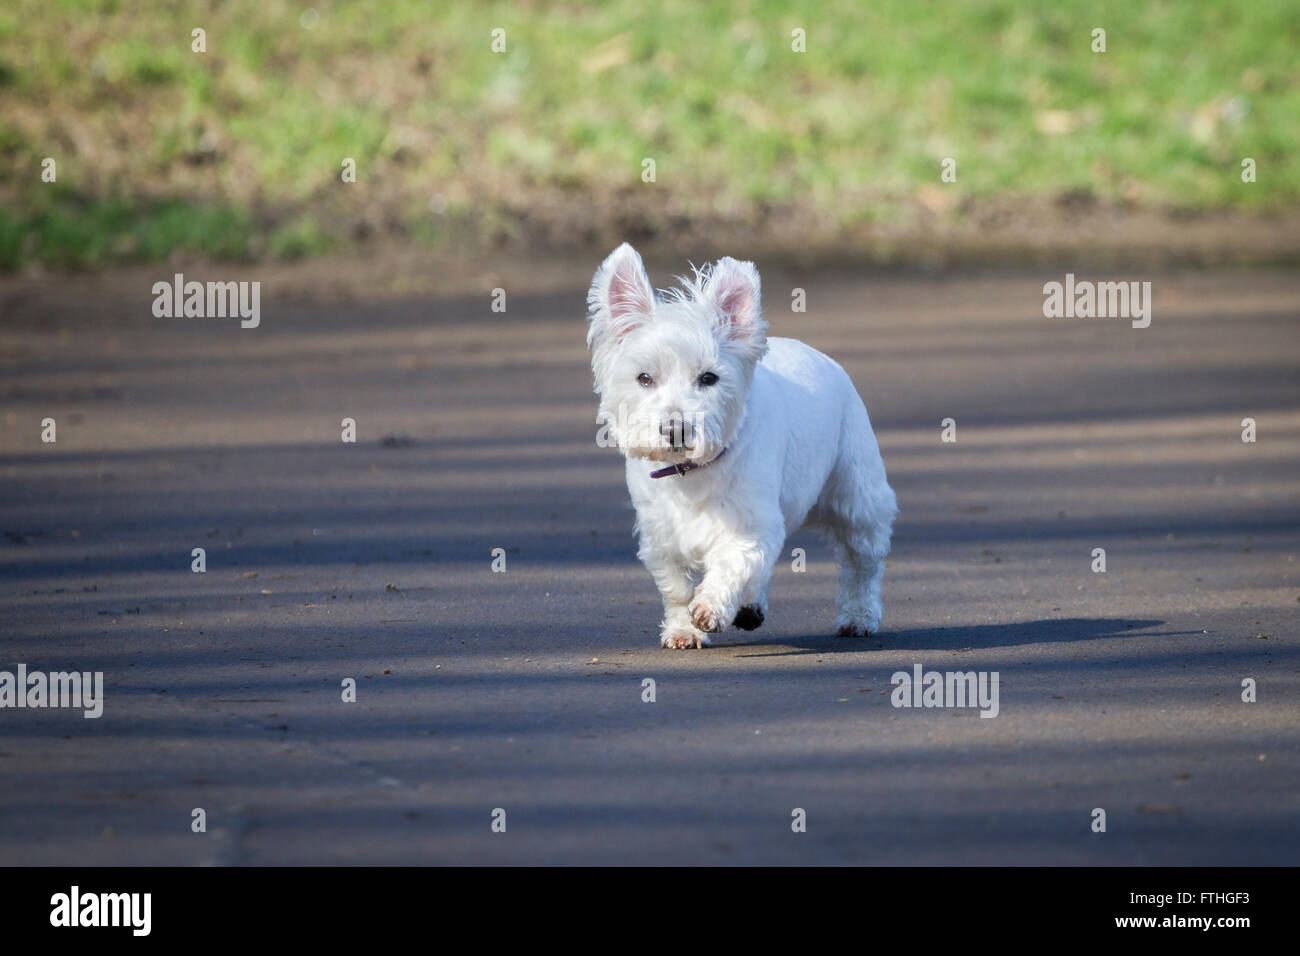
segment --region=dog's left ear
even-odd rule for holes
[[[741,262],[729,257],[723,257],[713,266],[701,288],[701,297],[715,306],[725,323],[724,332],[728,338],[749,343],[759,347],[765,345],[766,324],[762,317],[759,274],[752,262]]]

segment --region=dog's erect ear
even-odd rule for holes
[[[640,256],[630,244],[624,242],[604,261],[596,272],[588,296],[589,330],[587,340],[589,347],[605,341],[615,341],[649,320],[654,308],[655,296]]]
[[[722,257],[711,269],[701,288],[701,296],[715,306],[726,323],[726,333],[730,338],[761,343],[765,341],[766,324],[762,318],[759,274],[752,262],[741,262],[729,257]]]

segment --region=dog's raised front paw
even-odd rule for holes
[[[852,638],[874,638],[876,628],[869,623],[841,614],[835,619],[836,634],[841,637]]]
[[[756,605],[745,605],[740,608],[732,622],[735,627],[748,631],[755,630],[763,624],[765,617],[761,608]]]
[[[707,646],[711,643],[708,636],[693,630],[679,629],[665,630],[661,638],[662,647],[673,649],[699,649]]]
[[[837,636],[849,638],[873,638],[874,634],[861,625],[852,623],[840,626],[837,630]]]
[[[725,626],[725,617],[704,600],[698,598],[690,604],[688,609],[694,626],[703,632],[721,632]]]

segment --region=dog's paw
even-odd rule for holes
[[[737,628],[748,631],[755,630],[763,624],[765,617],[762,609],[756,605],[745,605],[739,609],[732,623]]]
[[[726,617],[703,599],[696,598],[688,607],[692,622],[700,631],[717,633],[724,629]]]
[[[865,622],[841,614],[835,619],[835,624],[837,636],[849,638],[871,638],[875,636],[875,627]]]
[[[874,637],[874,633],[859,624],[853,623],[842,625],[837,629],[837,636],[848,638],[870,638]]]
[[[661,639],[662,646],[671,649],[699,649],[709,646],[711,642],[707,635],[693,630],[683,629],[670,629],[663,632]]]

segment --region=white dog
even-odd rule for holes
[[[870,636],[882,619],[881,585],[897,505],[865,407],[846,372],[836,362],[797,340],[767,337],[761,312],[759,276],[753,264],[725,258],[682,281],[683,287],[656,298],[638,253],[625,242],[597,270],[588,297],[590,347],[602,421],[626,458],[627,484],[636,510],[640,560],[648,567],[664,600],[661,642],[666,648],[702,648],[729,623],[750,631],[764,622],[767,586],[788,534],[805,525],[823,531],[836,550],[840,571],[835,626],[841,636]]]

